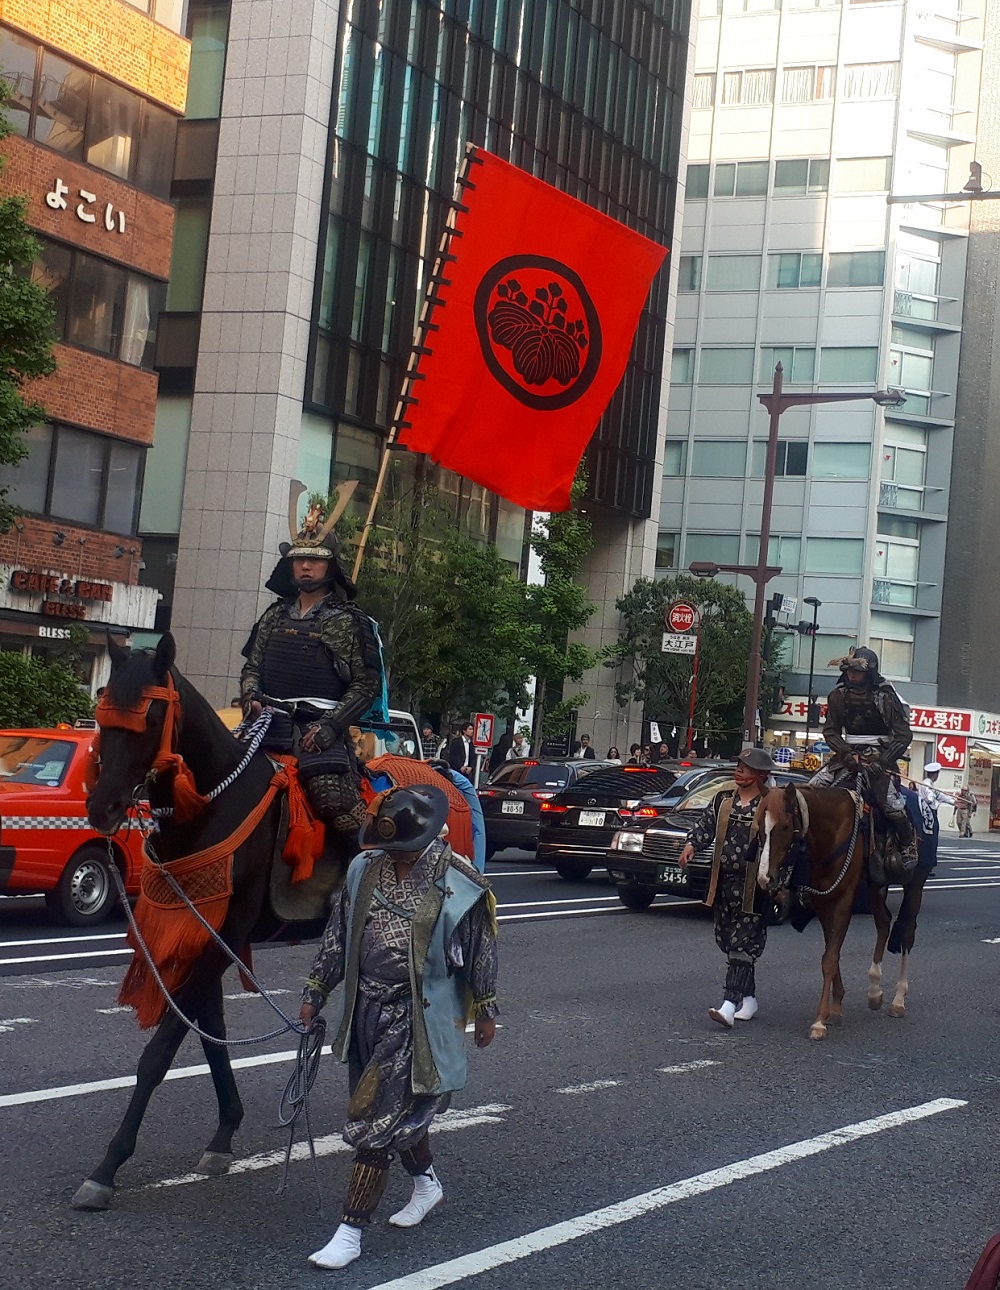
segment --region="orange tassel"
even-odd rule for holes
[[[198,792],[192,773],[179,753],[173,752],[160,752],[153,764],[153,769],[156,774],[173,772],[174,817],[177,823],[185,823],[196,817],[208,803],[209,799]]]
[[[282,853],[283,859],[293,868],[292,883],[303,881],[311,877],[315,862],[322,854],[325,838],[324,824],[313,813],[299,776],[296,762],[291,757],[280,756],[273,758],[281,763],[281,775],[287,795],[289,826]]]

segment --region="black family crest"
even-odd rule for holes
[[[485,361],[495,379],[520,402],[536,410],[559,410],[577,401],[590,386],[599,367],[602,348],[601,329],[597,311],[580,277],[565,264],[550,258],[524,255],[504,258],[485,273],[477,290],[474,305],[475,326]]]

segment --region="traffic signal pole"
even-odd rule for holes
[[[685,752],[693,747],[693,739],[699,668],[700,640],[702,618],[701,609],[696,607],[697,620],[696,642],[693,660],[690,697],[686,738]]]

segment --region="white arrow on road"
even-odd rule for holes
[[[0,1020],[0,1033],[11,1033],[17,1025],[37,1024],[37,1019],[26,1017],[13,1018]]]

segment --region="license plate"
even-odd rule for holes
[[[579,823],[581,826],[600,827],[605,825],[606,812],[602,811],[595,811],[581,810],[579,814]]]
[[[660,867],[659,874],[659,881],[672,883],[678,885],[687,885],[688,877],[684,870],[678,866],[667,865]]]
[[[501,813],[508,815],[523,815],[524,811],[524,803],[519,801],[504,801],[501,805]]]

